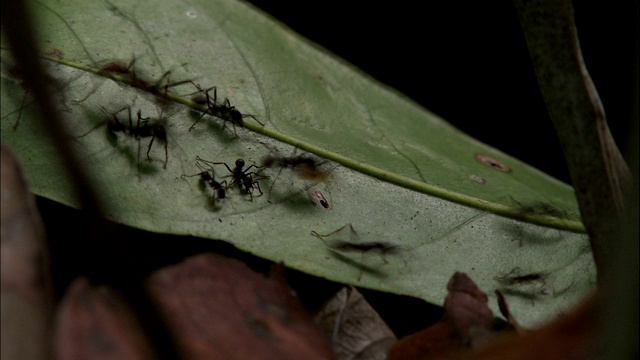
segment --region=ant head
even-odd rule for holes
[[[245,163],[245,161],[244,160],[240,158],[241,159],[237,159],[235,163],[236,165],[236,167],[240,168],[244,167]]]

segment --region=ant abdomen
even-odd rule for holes
[[[219,182],[215,180],[215,175],[214,170],[211,165],[209,161],[196,157],[196,166],[202,171],[198,173],[191,175],[182,174],[180,178],[189,177],[193,177],[197,176],[200,177],[200,183],[212,189],[213,193],[211,201],[215,206],[216,200],[222,200],[226,198],[226,190],[228,186],[226,181]]]

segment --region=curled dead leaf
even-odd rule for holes
[[[323,330],[326,336],[331,339],[333,349],[337,359],[342,360],[368,359],[372,360],[385,359],[390,348],[397,341],[394,334],[361,294],[353,287],[344,287],[339,291],[326,303],[321,311],[315,316],[315,320]]]
[[[450,359],[465,353],[471,349],[480,347],[496,338],[498,332],[494,328],[494,315],[487,305],[488,297],[465,273],[456,272],[447,284],[448,294],[444,302],[445,314],[442,320],[434,325],[422,331],[402,339],[392,348],[389,354],[389,360],[434,359]]]
[[[116,292],[106,286],[92,287],[86,278],[79,278],[72,283],[65,294],[58,313],[55,338],[56,358],[68,360],[81,359],[129,359],[133,360],[154,359],[154,353],[149,342],[130,307]]]
[[[152,275],[148,283],[152,295],[159,304],[182,352],[188,359],[334,359],[330,346],[304,309],[291,289],[277,276],[266,279],[263,275],[253,272],[243,262],[214,254],[201,254],[187,259],[183,262],[163,269]]]

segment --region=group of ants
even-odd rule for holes
[[[235,161],[235,168],[224,162],[215,162],[196,157],[196,166],[202,171],[192,175],[182,174],[181,178],[190,177],[199,177],[201,181],[213,190],[212,203],[226,198],[228,189],[236,186],[253,201],[254,191],[258,191],[258,196],[264,195],[258,181],[269,178],[261,173],[264,169],[271,168],[290,169],[301,178],[309,180],[325,181],[329,173],[319,168],[321,162],[307,155],[283,156],[271,154],[263,159],[260,166],[253,164],[247,167],[244,159],[240,158]],[[197,91],[191,94],[191,101],[206,108],[189,128],[189,131],[193,130],[199,121],[207,114],[223,121],[223,131],[228,122],[232,124],[234,133],[237,138],[236,126],[244,127],[244,118],[250,117],[263,126],[265,125],[253,115],[243,114],[226,98],[219,103],[216,86],[204,90],[192,80],[184,80],[162,85],[171,71],[167,71],[155,83],[144,79],[137,75],[133,67],[135,58],[130,63],[112,62],[100,68],[97,74],[116,80],[125,80],[131,86],[154,96],[159,103],[168,101],[170,88],[189,83],[196,87]],[[141,110],[137,110],[135,126],[130,105],[110,114],[103,108],[110,117],[76,138],[82,138],[105,124],[110,134],[122,133],[135,139],[138,143],[138,177],[140,164],[140,143],[143,138],[151,138],[146,151],[147,160],[151,163],[150,151],[155,140],[164,145],[165,153],[164,170],[168,161],[167,134],[163,121],[153,121],[142,116]],[[215,179],[214,165],[224,165],[230,174],[231,181],[219,181]],[[124,110],[128,110],[128,123],[122,121],[117,115]],[[213,90],[213,97],[209,94]]]
[[[329,178],[329,172],[319,167],[324,163],[308,155],[283,156],[270,154],[264,158],[259,166],[254,164],[245,168],[246,162],[243,158],[236,159],[234,168],[223,162],[210,161],[197,156],[196,165],[201,171],[193,175],[182,174],[180,178],[197,177],[213,191],[212,203],[227,198],[227,190],[235,186],[253,201],[255,189],[261,197],[263,193],[259,181],[270,177],[262,174],[263,169],[272,168],[289,169],[301,179],[324,182]],[[125,80],[129,85],[154,96],[159,104],[166,103],[171,97],[168,89],[189,83],[196,87],[197,91],[191,94],[192,102],[206,108],[188,129],[193,130],[199,121],[207,114],[223,121],[223,132],[228,122],[232,124],[234,133],[237,137],[236,126],[244,128],[244,118],[250,117],[263,126],[265,125],[253,115],[242,113],[226,98],[219,103],[216,86],[204,90],[192,80],[185,80],[163,84],[171,71],[167,71],[155,83],[138,76],[133,67],[135,58],[128,63],[112,62],[99,68],[97,74],[116,81]],[[164,145],[165,153],[164,170],[168,162],[168,150],[167,135],[163,120],[153,121],[142,116],[141,110],[137,110],[135,126],[130,105],[111,114],[103,109],[110,117],[76,138],[82,138],[105,124],[110,134],[122,133],[135,139],[138,143],[138,178],[140,163],[140,143],[143,138],[151,138],[146,151],[147,160],[151,162],[150,151],[155,140]],[[399,251],[396,245],[383,242],[355,242],[340,240],[341,234],[349,229],[348,238],[359,237],[350,223],[328,234],[322,235],[313,230],[310,234],[322,240],[331,249],[339,251],[376,252],[381,253],[386,264],[385,255]],[[514,275],[510,274],[497,280],[511,284],[541,280],[540,274]],[[541,209],[537,207],[523,208],[524,212],[563,217],[567,214],[552,213],[553,207],[548,205]],[[214,165],[223,165],[230,174],[231,181],[219,181],[215,179]],[[332,207],[318,189],[311,193],[314,201],[327,211]],[[123,123],[116,114],[128,109],[128,123]],[[88,96],[76,102],[84,101],[95,89]]]

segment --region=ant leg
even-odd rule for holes
[[[139,181],[141,181],[140,168],[140,143],[141,143],[140,139],[137,139],[138,143],[137,163],[137,176]]]
[[[247,173],[247,171],[254,167],[257,169],[263,169],[263,167],[259,167],[254,164],[252,164],[252,165],[246,168],[243,172],[247,175],[251,174],[249,173]],[[254,172],[253,172],[254,174],[259,175],[261,174],[258,174]]]
[[[234,172],[226,163],[222,162],[209,162],[205,160],[203,160],[203,162],[207,162],[213,164],[220,164],[225,165],[225,166],[228,170],[230,172],[233,174],[234,174]]]
[[[181,96],[183,96],[196,95],[194,94],[200,93],[211,90],[213,88],[211,88],[204,90],[196,83],[192,80],[185,80],[180,82],[178,82],[180,83],[174,86],[180,85],[185,83],[189,83],[193,85],[193,86],[198,90],[192,93],[188,93]],[[175,85],[171,84],[170,87]]]
[[[77,138],[81,138],[87,135],[100,127],[104,126],[104,125],[109,123],[109,120],[106,120],[99,123],[92,128],[88,131],[83,134],[76,137]],[[101,106],[101,109],[105,114],[109,115],[119,123],[116,116],[114,116],[128,107],[124,107],[114,113],[109,113],[105,108]]]
[[[234,134],[236,137],[237,139],[238,135],[236,129],[235,123],[232,121],[231,121],[233,128]],[[226,128],[226,122],[228,121],[224,121],[224,125],[223,129]]]
[[[165,140],[165,162],[163,168],[165,171],[167,166],[168,160],[168,144]]]
[[[147,161],[151,162],[152,161],[149,154],[153,143],[155,139],[155,136],[152,136],[150,143],[149,143],[146,155],[147,155]]]
[[[188,131],[194,130],[193,129],[200,120],[204,117],[205,113],[202,113],[198,119],[189,127]]]
[[[262,126],[265,126],[265,124],[258,120],[254,115],[248,114],[242,114],[242,118],[249,117],[253,119],[257,122]]]
[[[214,112],[213,108],[211,105],[211,101],[209,95],[209,91],[213,89],[214,93],[213,102],[214,105],[217,105],[217,90],[216,86],[213,86],[205,91],[206,101],[207,99],[207,105],[209,109],[212,113]]]
[[[232,179],[226,187],[225,189],[229,189],[233,187],[234,185],[238,183],[236,178],[235,178],[233,179]]]
[[[162,75],[158,80],[153,87],[156,88],[160,85],[163,80],[169,76],[172,71],[173,70],[169,70],[162,74]]]
[[[280,167],[280,168],[269,189],[269,194],[268,201],[273,193],[273,188],[279,177],[284,168],[285,167]]]
[[[332,232],[325,235],[321,235],[314,231],[316,235],[313,236],[315,236],[325,238],[323,237],[328,237],[337,233],[348,227],[349,227],[351,233],[349,239],[350,237],[350,241],[353,239],[354,233],[357,238],[358,236],[358,235],[353,226],[351,223],[349,223],[337,229]]]
[[[183,179],[186,177],[192,177],[201,176],[204,172],[205,171],[195,174],[192,175],[188,175],[184,173],[181,174],[180,178]]]
[[[81,138],[87,135],[102,126],[108,123],[108,121],[103,121],[101,122],[92,128],[88,131],[83,134],[76,137],[77,138]]]
[[[222,120],[223,124],[222,130],[223,132],[225,128],[226,130],[226,125],[227,121],[226,120]]]
[[[260,187],[260,185],[258,181],[257,180],[253,180],[253,177],[252,180],[252,187],[255,184],[257,186],[259,193],[260,191],[260,195],[258,195],[258,197],[263,195],[263,193]]]
[[[165,93],[164,95],[166,96],[168,91],[168,88],[170,88],[182,85],[188,83],[193,83],[193,81],[191,80],[182,80],[170,84],[166,84],[164,87]]]
[[[95,86],[91,91],[90,91],[82,98],[78,100],[72,100],[70,101],[74,104],[79,104],[85,101],[92,95],[97,91],[102,84]]]

